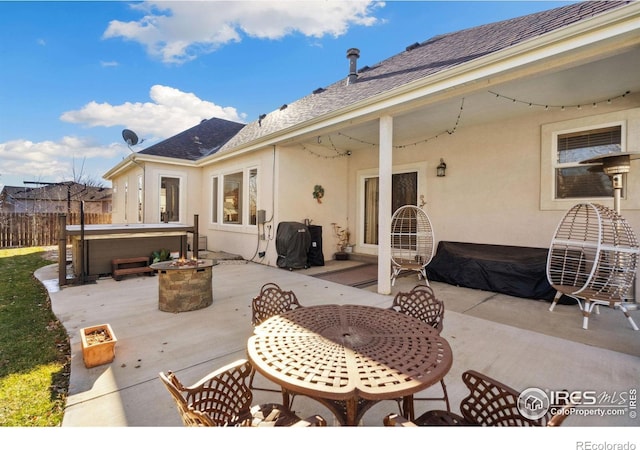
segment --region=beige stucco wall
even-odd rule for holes
[[[166,164],[166,163],[145,162],[119,175],[112,180],[112,185],[114,189],[112,223],[139,223],[138,216],[138,177],[143,176],[143,223],[160,223],[159,209],[160,195],[160,180],[162,176],[179,178],[181,182],[180,191],[180,223],[192,226],[194,214],[200,214],[202,202],[200,186],[201,182],[202,172],[199,168]],[[125,199],[125,188],[128,184],[128,186]]]
[[[220,161],[203,169],[202,180],[203,216],[207,220],[200,219],[200,232],[207,235],[209,248],[239,254],[244,258],[268,265],[276,265],[277,258],[276,243],[277,226],[281,222],[303,222],[308,218],[312,224],[323,226],[323,253],[326,259],[332,258],[336,244],[331,224],[335,222],[343,226],[347,226],[347,158],[324,158],[316,156],[299,145],[288,147],[269,148],[231,159]],[[265,210],[266,222],[263,227],[245,224],[241,225],[216,223],[211,222],[211,204],[212,178],[240,171],[245,171],[250,168],[258,168],[258,209]],[[323,185],[326,194],[319,204],[312,196],[315,184]],[[258,256],[262,252],[266,253],[264,257]]]
[[[527,116],[481,125],[466,125],[463,118],[455,133],[414,145],[392,150],[394,171],[418,170],[418,196],[424,196],[425,208],[431,219],[437,241],[443,240],[521,246],[548,247],[559,221],[572,205],[541,201],[542,186],[546,185],[549,191],[551,183],[549,132],[598,125],[614,120],[625,123],[625,139],[628,151],[640,151],[640,95],[635,94],[608,105],[600,104],[597,109],[590,108],[534,112]],[[312,148],[301,144],[291,143],[218,160],[201,168],[145,162],[145,222],[157,222],[160,176],[180,177],[183,181],[181,218],[188,224],[192,223],[194,213],[199,215],[200,233],[208,237],[208,249],[226,251],[263,264],[276,265],[276,233],[279,222],[308,220],[323,227],[323,252],[326,260],[333,257],[336,242],[331,223],[350,228],[357,252],[377,254],[377,247],[362,245],[362,181],[364,176],[377,173],[379,155],[376,147],[337,149],[351,152],[351,156],[338,156],[326,152],[326,147]],[[258,168],[258,209],[264,209],[267,221],[264,226],[211,223],[211,200],[212,177]],[[136,222],[137,177],[143,170],[136,168],[114,179],[114,223],[124,223],[124,203],[121,193],[126,179],[129,183],[128,222]],[[627,178],[627,197],[622,204],[622,213],[635,229],[640,231],[640,162],[635,161]],[[436,178],[436,167],[442,157],[447,165],[446,178]],[[312,197],[313,189],[318,184],[323,186],[325,193],[320,204]],[[613,199],[599,199],[599,203],[612,207]]]
[[[631,96],[610,106],[579,110],[550,112],[542,110],[537,114],[498,123],[465,127],[463,122],[455,133],[410,148],[394,149],[393,161],[394,171],[421,161],[425,164],[420,170],[426,171],[419,179],[419,195],[424,193],[426,202],[425,208],[431,219],[437,240],[457,241],[521,246],[548,247],[557,226],[566,211],[578,201],[556,205],[555,209],[541,206],[541,183],[551,183],[548,148],[542,145],[543,129],[557,123],[559,129],[573,128],[580,123],[597,126],[610,120],[612,116],[626,123],[627,151],[640,151],[640,123],[638,119],[640,96]],[[622,214],[640,233],[640,162],[632,162],[632,170],[627,179],[627,200],[622,201]],[[349,198],[358,198],[358,174],[377,167],[378,155],[376,150],[355,150],[349,162]],[[442,157],[447,165],[446,178],[436,178],[436,167]],[[349,202],[349,217],[358,217],[358,202]],[[600,199],[595,201],[613,208],[612,199]]]
[[[201,200],[200,233],[207,236],[207,245],[210,250],[224,251],[239,255],[248,260],[253,260],[257,262],[264,262],[264,259],[258,258],[258,252],[267,251],[270,247],[267,233],[265,231],[265,239],[260,239],[259,231],[262,235],[262,227],[246,223],[236,224],[212,223],[212,194],[213,178],[218,177],[220,184],[219,188],[222,193],[222,176],[242,171],[246,174],[248,169],[257,168],[258,172],[258,209],[264,209],[269,222],[265,225],[272,225],[273,209],[273,184],[274,158],[272,149],[265,149],[245,155],[241,155],[227,160],[218,161],[214,164],[202,168],[202,175],[200,189]]]

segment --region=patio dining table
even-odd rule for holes
[[[354,426],[358,424],[367,410],[379,401],[402,399],[405,414],[413,418],[413,394],[439,382],[448,372],[452,364],[452,352],[448,342],[426,323],[393,310],[361,305],[338,305],[332,304],[299,308],[270,318],[254,329],[254,335],[249,338],[247,346],[248,357],[257,371],[283,388],[283,404],[289,404],[290,393],[305,395],[320,402],[330,409],[341,425]]]

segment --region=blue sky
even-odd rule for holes
[[[167,2],[85,1],[0,1],[0,185],[22,186],[24,181],[55,182],[75,179],[110,186],[101,176],[131,152],[120,134],[126,128],[134,130],[143,142],[132,148],[138,151],[215,116],[246,123],[348,75],[347,48],[360,48],[359,66],[372,65],[404,50],[408,45],[428,39],[436,35],[557,7],[571,2],[545,1],[316,1],[173,1]]]

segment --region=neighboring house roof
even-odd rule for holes
[[[423,42],[411,45],[404,51],[370,67],[362,67],[357,73],[357,81],[347,83],[347,77],[325,88],[316,89],[313,93],[268,114],[244,127],[220,149],[220,153],[229,151],[258,139],[344,108],[416,80],[424,78],[526,41],[629,3],[629,1],[586,1],[533,14],[437,36]]]
[[[194,161],[206,156],[214,154],[233,136],[246,125],[244,124],[217,118],[210,119],[201,121],[201,123],[183,132],[138,152],[142,154],[176,158]]]
[[[58,184],[49,184],[35,188],[25,187],[5,186],[0,194],[2,198],[18,201],[35,200],[46,200],[51,201],[53,200],[66,201],[70,195],[72,201],[101,201],[110,200],[112,195],[112,188],[89,186],[72,182],[62,182]]]

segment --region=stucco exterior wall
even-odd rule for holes
[[[180,178],[180,224],[193,225],[193,214],[200,214],[202,202],[200,187],[201,183],[202,171],[198,168],[150,162],[145,162],[142,167],[138,166],[134,169],[124,172],[112,180],[112,185],[114,189],[112,223],[160,223],[160,181],[162,176]],[[141,176],[143,181],[142,189],[143,191],[142,220],[139,220],[138,209],[138,184]]]
[[[538,247],[547,248],[557,225],[569,208],[580,201],[559,203],[541,201],[544,191],[552,191],[553,171],[551,167],[552,151],[550,133],[585,126],[597,127],[615,120],[624,123],[624,141],[626,151],[640,151],[640,96],[635,94],[609,105],[563,111],[540,111],[500,122],[466,127],[463,120],[454,134],[393,150],[393,171],[418,171],[418,199],[422,196],[434,229],[436,240]],[[144,221],[150,223],[159,222],[159,185],[162,175],[181,178],[181,221],[192,225],[194,213],[199,215],[200,234],[208,237],[208,249],[226,251],[262,264],[277,265],[276,237],[278,223],[285,221],[309,222],[323,227],[323,251],[325,260],[333,258],[337,241],[333,232],[333,223],[349,229],[356,252],[377,254],[377,246],[363,245],[363,177],[377,173],[379,157],[377,147],[336,149],[343,154],[351,150],[350,155],[327,152],[327,147],[309,148],[301,144],[291,143],[222,159],[202,168],[146,162],[144,168]],[[266,222],[262,225],[213,223],[212,218],[212,179],[241,171],[246,175],[250,169],[257,169],[257,209],[265,211]],[[137,218],[137,178],[143,171],[140,167],[113,179],[113,223],[125,223],[123,193],[124,183],[128,181],[127,218],[132,224]],[[640,230],[640,162],[634,161],[626,182],[626,197],[622,203],[622,213],[635,230]],[[446,177],[436,177],[436,169],[441,157],[447,164]],[[315,184],[324,187],[324,197],[319,202],[312,196]],[[603,198],[592,200],[613,208],[613,199]]]
[[[348,180],[350,157],[324,151],[315,151],[298,146],[288,148],[284,148],[279,152],[278,183],[280,195],[277,200],[278,222],[291,221],[303,222],[308,218],[312,225],[322,226],[323,253],[325,260],[332,259],[337,247],[337,239],[333,230],[333,223],[353,231],[353,224],[348,214],[348,203],[354,199],[349,197]],[[319,184],[324,190],[324,196],[319,202],[313,198],[314,186]]]
[[[626,123],[627,151],[640,151],[640,129],[638,96],[631,96],[623,102],[617,102],[615,106],[569,111],[546,112],[542,110],[537,114],[505,121],[470,127],[461,126],[455,133],[411,148],[393,149],[393,170],[423,162],[424,173],[419,178],[418,195],[425,195],[425,209],[431,218],[437,242],[441,240],[523,246],[548,247],[557,225],[569,208],[582,200],[564,202],[551,208],[541,206],[541,185],[546,182],[550,190],[553,182],[548,144],[543,144],[543,130],[552,125],[559,129],[574,128],[578,124],[597,126],[614,118]],[[640,162],[632,162],[631,172],[627,177],[627,200],[622,201],[622,213],[635,229],[640,229]],[[349,167],[349,196],[353,199],[362,195],[358,190],[358,173],[377,168],[378,150],[354,150]],[[446,176],[438,178],[435,171],[441,157],[447,164]],[[349,217],[359,217],[358,200],[349,202]],[[613,208],[613,199],[601,198],[591,200]],[[360,233],[361,221],[357,220],[356,233]]]

